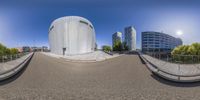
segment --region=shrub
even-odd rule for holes
[[[7,55],[13,55],[18,53],[18,49],[14,48],[12,48],[10,49],[0,43],[0,56]]]
[[[13,55],[18,53],[18,49],[14,48],[11,48],[10,51],[11,54]]]
[[[117,40],[119,41],[115,41],[113,48],[113,51],[122,51],[123,50],[123,46],[121,42],[122,41]]]
[[[5,46],[0,43],[0,56],[5,55],[7,53],[9,53],[9,51]]]
[[[184,45],[176,47],[171,53],[172,56],[174,60],[184,62],[195,62],[193,61],[198,62],[200,62],[200,43],[194,43],[191,45]]]
[[[111,51],[111,47],[106,45],[104,46],[102,46],[103,51],[110,52]]]

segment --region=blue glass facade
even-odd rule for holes
[[[150,32],[142,32],[142,51],[146,53],[169,53],[176,47],[180,45],[182,45],[182,40],[180,38],[176,38],[167,34],[159,32],[154,32],[148,31]]]

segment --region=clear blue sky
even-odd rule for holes
[[[184,44],[190,44],[193,42],[200,42],[200,1],[196,0],[70,0],[72,1],[64,0],[18,0],[11,2],[7,0],[4,1],[0,0],[0,42],[4,44],[9,47],[18,47],[26,45],[31,46],[41,46],[45,45],[48,46],[48,29],[52,21],[60,17],[73,15],[74,16],[81,16],[86,18],[92,22],[94,26],[96,33],[97,42],[99,47],[102,45],[111,45],[112,43],[111,37],[114,32],[119,31],[124,32],[124,27],[132,25],[136,28],[137,34],[137,47],[140,48],[141,42],[140,40],[142,31],[162,31],[166,33],[183,39]],[[175,34],[179,30],[183,31],[183,35],[179,36]]]

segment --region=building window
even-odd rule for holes
[[[92,25],[88,25],[92,28],[93,29]]]
[[[81,23],[88,25],[88,23],[84,21],[80,20],[80,24]]]
[[[149,41],[153,41],[153,39],[149,39]]]
[[[51,27],[49,31],[51,31],[54,27],[55,26],[51,26]]]

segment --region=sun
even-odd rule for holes
[[[183,32],[180,30],[179,30],[175,33],[180,36],[181,35],[183,35]]]

